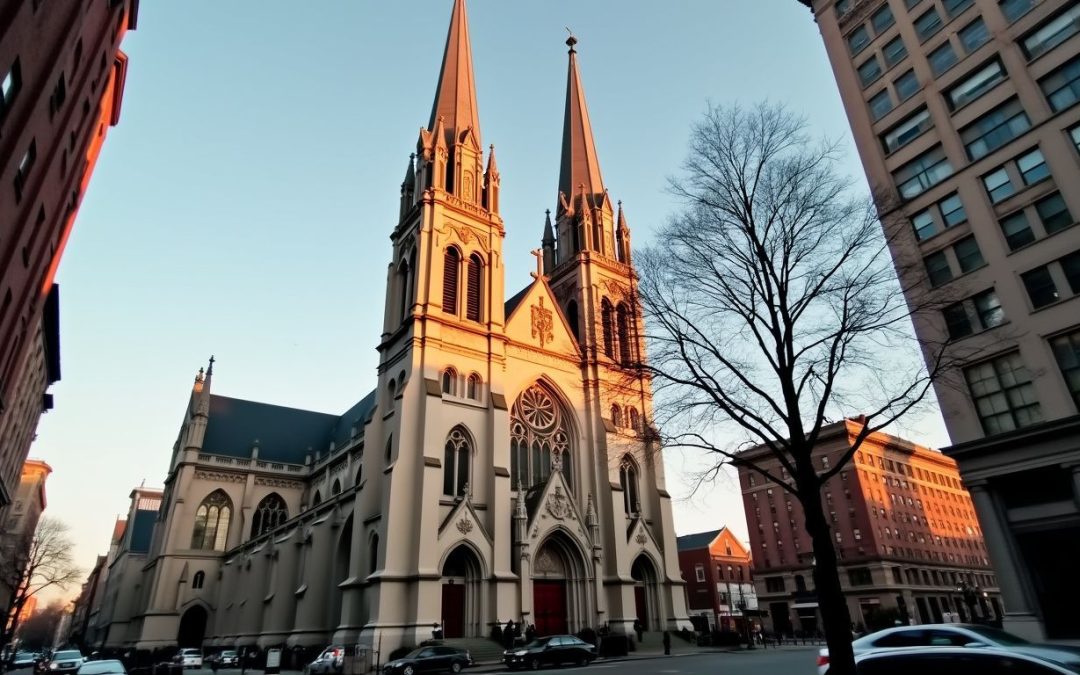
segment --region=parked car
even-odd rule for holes
[[[305,673],[312,675],[337,674],[342,672],[344,661],[344,647],[339,645],[332,645],[323,650],[317,658],[305,667]]]
[[[1035,644],[1001,629],[977,624],[929,624],[912,626],[902,626],[885,629],[854,640],[852,646],[856,655],[883,649],[901,649],[933,647],[949,647],[972,648],[994,647],[1039,658],[1049,659],[1080,671],[1080,648],[1059,645]],[[828,649],[823,647],[819,652],[817,663],[819,675],[825,675],[828,671],[829,662]]]
[[[98,660],[85,662],[77,671],[77,675],[127,675],[127,672],[123,664],[118,660]]]
[[[239,656],[237,652],[233,650],[226,650],[219,653],[215,658],[218,666],[222,668],[239,666]]]
[[[11,668],[16,669],[29,667],[33,667],[37,662],[41,658],[39,654],[28,652],[17,652],[12,659],[11,664]]]
[[[201,650],[196,648],[181,648],[172,661],[178,664],[185,668],[202,668],[203,664],[203,658]]]
[[[85,657],[77,650],[60,650],[53,654],[48,662],[47,669],[50,674],[75,673],[86,661]]]
[[[571,663],[581,666],[587,665],[597,657],[596,647],[572,635],[558,635],[536,639],[520,647],[504,651],[503,662],[512,670],[521,667],[537,669],[542,665],[559,665],[563,663]]]
[[[1075,675],[1078,671],[1053,660],[1005,649],[990,647],[974,649],[967,647],[916,647],[865,652],[856,656],[856,671],[858,675],[906,675],[910,673],[921,673],[929,675]]]
[[[383,668],[384,675],[418,675],[424,673],[432,673],[445,672],[460,673],[462,669],[471,666],[473,662],[470,653],[466,650],[444,645],[432,645],[419,648],[401,658],[388,662]]]

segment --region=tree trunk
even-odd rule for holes
[[[800,480],[799,498],[805,514],[807,531],[812,540],[815,560],[813,572],[814,582],[829,653],[829,675],[854,675],[855,669],[852,642],[853,637],[850,614],[841,588],[836,553],[821,501],[820,488],[816,483],[816,479],[811,479],[804,488]]]

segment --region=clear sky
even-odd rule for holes
[[[43,418],[31,454],[52,464],[47,513],[72,525],[78,561],[89,570],[97,553],[105,553],[115,517],[126,510],[132,486],[161,486],[196,370],[215,354],[215,393],[332,413],[342,413],[373,387],[392,228],[396,222],[399,187],[420,126],[428,122],[451,6],[450,0],[346,0],[296,3],[280,0],[142,1],[137,30],[124,39],[130,64],[119,127],[111,129],[60,269],[62,381],[53,386],[57,407]],[[848,141],[850,174],[862,176],[816,23],[797,0],[469,0],[468,7],[483,140],[496,145],[502,180],[508,296],[528,282],[546,210],[555,206],[566,77],[566,26],[574,32],[605,184],[614,198],[623,200],[636,246],[645,243],[675,205],[663,187],[684,156],[689,125],[713,102],[783,101],[807,116],[814,131]],[[671,453],[666,458],[678,534],[728,525],[745,537],[745,520],[735,481],[724,477],[689,499],[682,471],[696,459]],[[941,446],[947,438],[936,415],[916,425],[913,440]]]

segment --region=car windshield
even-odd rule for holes
[[[222,656],[228,657],[232,657],[236,656],[236,652],[234,651],[222,651]]]
[[[543,647],[547,645],[550,639],[551,638],[541,638],[532,641],[525,645],[525,648],[534,648]]]
[[[56,653],[53,659],[56,660],[75,659],[82,658],[81,652],[77,651],[61,651]]]
[[[993,641],[1001,645],[1025,645],[1031,643],[1020,637],[1003,630],[986,626],[966,626],[967,630]]]
[[[119,661],[113,660],[91,662],[82,666],[78,671],[79,675],[107,675],[111,674],[124,675],[126,672],[123,666]]]

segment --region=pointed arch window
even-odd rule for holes
[[[613,404],[611,408],[611,417],[613,425],[617,428],[622,427],[623,423],[623,418],[621,408],[617,404]]]
[[[479,254],[474,253],[468,258],[466,301],[466,320],[479,322],[481,319],[481,306],[482,272],[483,264]]]
[[[480,400],[482,381],[479,375],[473,372],[468,378],[466,386],[466,395],[469,400]]]
[[[203,571],[199,571],[194,574],[191,587],[193,590],[202,589],[204,585],[205,581],[205,574]]]
[[[575,338],[580,342],[581,338],[579,327],[578,306],[575,300],[570,300],[566,307],[566,314],[570,329]]]
[[[525,489],[546,482],[553,469],[561,470],[567,483],[572,486],[572,464],[569,427],[566,414],[552,396],[540,385],[532,385],[520,395],[511,410],[511,478],[515,485]]]
[[[385,462],[388,463],[391,461],[393,442],[392,435],[388,437],[387,442],[385,448]]]
[[[252,518],[252,529],[251,536],[254,538],[273,530],[285,522],[288,518],[287,507],[282,497],[276,493],[271,493],[262,499],[258,504]]]
[[[447,368],[443,373],[441,379],[441,390],[443,394],[452,396],[456,395],[457,373],[453,368]]]
[[[625,304],[620,303],[617,309],[617,324],[620,362],[624,365],[631,365],[633,360],[633,352],[630,331],[630,327],[629,312]]]
[[[603,346],[604,354],[611,358],[614,358],[614,323],[613,308],[610,302],[605,297],[601,304],[601,315],[603,339]]]
[[[209,550],[224,551],[226,546],[232,508],[231,501],[224,491],[219,489],[208,495],[202,502],[197,510],[193,532],[191,548],[199,550]]]
[[[636,432],[640,432],[640,419],[637,409],[629,406],[627,415],[629,427]]]
[[[331,495],[338,495],[341,491],[341,484],[340,479],[335,479],[331,489]]]
[[[444,447],[443,474],[444,472],[443,494],[452,497],[464,496],[468,487],[472,454],[472,447],[468,436],[463,428],[459,426],[454,428],[449,434]]]
[[[374,574],[377,568],[378,560],[379,535],[376,533],[371,536],[369,550],[369,574]]]
[[[457,314],[458,310],[457,304],[461,255],[456,247],[448,247],[444,253],[443,296],[442,305],[444,313]]]
[[[410,306],[411,274],[411,268],[409,262],[403,260],[398,269],[398,278],[397,291],[399,295],[399,300],[398,315],[401,320],[405,319]]]
[[[317,506],[322,502],[321,492],[317,490],[314,494],[312,501],[312,507]]]
[[[622,488],[625,513],[629,516],[637,513],[640,507],[638,488],[638,472],[636,464],[630,456],[625,456],[620,466],[620,485]]]

